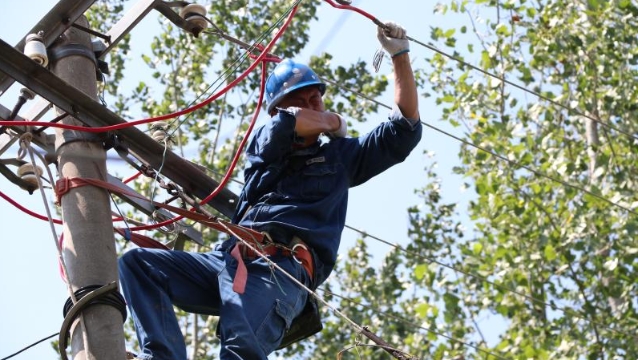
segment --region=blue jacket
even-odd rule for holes
[[[288,243],[295,234],[313,250],[315,263],[314,288],[326,280],[335,265],[342,231],[345,225],[349,188],[359,185],[392,166],[403,161],[418,143],[422,134],[422,126],[419,120],[414,126],[395,108],[389,116],[389,121],[382,123],[369,133],[358,138],[336,138],[324,143],[320,141],[308,148],[295,148],[295,117],[282,109],[268,123],[256,130],[246,149],[245,183],[232,221],[256,230],[269,232],[274,241]]]

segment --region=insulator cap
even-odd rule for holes
[[[45,45],[44,45],[42,36],[39,34],[29,34],[26,38],[24,49],[24,54],[40,65],[44,67],[48,66],[48,60],[47,51]]]

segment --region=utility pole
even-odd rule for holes
[[[91,186],[82,186],[70,190],[60,198],[64,227],[63,257],[68,271],[67,279],[74,292],[88,286],[102,286],[114,281],[119,282],[117,266],[117,258],[110,207],[110,198],[108,192],[104,189]],[[80,360],[99,359],[126,359],[122,316],[119,310],[114,306],[97,303],[85,308],[71,328],[71,347],[73,359]],[[96,65],[90,35],[84,31],[71,27],[49,48],[50,68],[52,72],[72,86],[96,100],[97,94]],[[95,134],[57,128],[56,133],[56,140],[55,144],[60,178],[94,178],[106,181],[106,152],[103,147],[103,143]],[[82,126],[84,125],[70,114],[61,121],[69,125]],[[88,28],[88,20],[82,15],[75,24]],[[64,112],[56,107],[56,111],[59,115]]]

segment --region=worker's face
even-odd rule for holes
[[[294,91],[288,94],[282,99],[278,105],[281,108],[296,107],[323,112],[325,110],[322,95],[318,86],[312,86],[308,87],[305,87]]]

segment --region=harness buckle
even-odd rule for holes
[[[293,245],[290,251],[293,259],[300,264],[304,265],[303,264],[302,261],[297,258],[296,255],[296,249],[299,248],[300,248],[306,251],[309,251],[307,246],[305,244],[301,243],[297,243]]]

